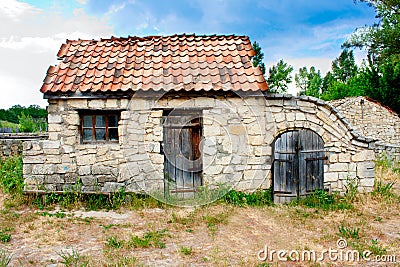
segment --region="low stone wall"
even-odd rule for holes
[[[362,96],[357,97],[352,97],[328,102],[332,105],[349,121],[355,131],[364,136],[377,139],[384,143],[395,145],[400,145],[400,116],[388,108],[373,100]]]
[[[384,157],[388,160],[392,162],[400,162],[400,145],[395,145],[379,142],[378,141],[375,145],[375,150],[377,159],[378,158]]]
[[[348,179],[358,177],[362,190],[371,190],[374,182],[374,139],[363,138],[354,131],[348,121],[333,107],[318,99],[307,97],[294,97],[290,95],[228,95],[162,96],[157,99],[147,97],[135,96],[131,99],[71,99],[49,100],[48,113],[49,140],[25,142],[24,149],[24,173],[26,190],[43,190],[60,191],[67,190],[78,184],[82,185],[81,190],[88,192],[112,192],[124,187],[127,192],[162,192],[164,185],[164,157],[161,153],[160,143],[163,139],[163,129],[162,118],[163,110],[189,108],[201,109],[203,113],[203,139],[201,144],[203,165],[202,184],[211,187],[226,183],[237,190],[254,190],[258,188],[269,188],[272,182],[273,148],[274,140],[282,133],[289,130],[308,129],[313,131],[323,138],[328,159],[324,162],[325,187],[331,190],[344,192]],[[88,109],[97,110],[122,110],[118,128],[119,136],[119,143],[106,143],[84,144],[80,141],[79,124],[79,111]]]
[[[4,133],[0,134],[0,158],[4,158],[5,157],[22,155],[23,147],[23,142],[29,140],[47,139],[48,136],[44,134],[37,134],[17,133]]]

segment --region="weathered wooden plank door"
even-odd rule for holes
[[[323,176],[324,172],[323,168],[325,156],[324,151],[324,143],[321,137],[311,130],[298,130],[294,131],[288,131],[279,136],[274,143],[273,183],[274,203],[283,203],[291,201],[307,195],[317,189],[323,189]]]
[[[164,157],[165,195],[175,194],[179,198],[184,198],[193,197],[198,187],[202,185],[202,160],[200,152],[200,142],[202,134],[202,126],[201,111],[197,110],[173,110],[172,112],[164,111],[163,122],[163,147]]]

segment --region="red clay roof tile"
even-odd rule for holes
[[[50,66],[41,89],[42,93],[51,93],[84,91],[95,92],[100,91],[135,90],[176,90],[196,90],[221,90],[266,91],[268,87],[260,69],[252,66],[251,57],[255,55],[248,37],[231,35],[223,36],[199,36],[182,34],[184,35],[136,37],[121,38],[113,37],[109,39],[93,40],[68,40],[61,47],[57,55],[60,62],[58,66]]]

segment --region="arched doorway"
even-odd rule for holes
[[[307,195],[318,189],[323,189],[324,179],[324,161],[326,158],[324,150],[324,143],[321,137],[311,130],[291,130],[284,133],[277,137],[274,143],[273,183],[274,203],[283,203],[291,201]]]

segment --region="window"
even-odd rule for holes
[[[81,122],[81,138],[82,142],[105,141],[115,142],[118,141],[118,123],[120,115],[120,112],[99,112],[82,112],[80,116]]]

